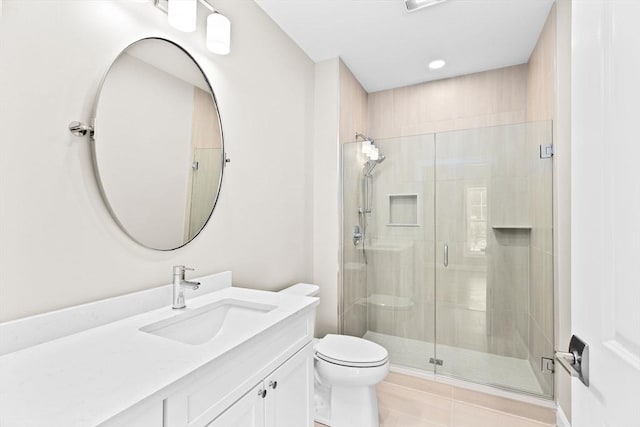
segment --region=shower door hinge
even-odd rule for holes
[[[546,373],[554,373],[555,371],[555,360],[552,358],[545,357],[541,357],[541,372]]]
[[[437,366],[441,366],[443,365],[443,361],[444,360],[431,357],[429,360],[430,365],[431,364],[435,364]]]
[[[540,145],[540,158],[542,159],[551,158],[555,153],[554,147],[553,144],[544,144]]]

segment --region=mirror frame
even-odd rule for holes
[[[111,62],[104,74],[97,88],[92,113],[91,123],[94,129],[90,137],[91,145],[91,153],[95,178],[103,201],[112,218],[123,232],[136,243],[145,248],[156,251],[167,252],[176,250],[185,246],[194,240],[202,232],[209,222],[217,205],[219,199],[224,176],[224,173],[227,162],[222,121],[219,106],[215,94],[208,77],[200,65],[190,53],[179,44],[171,40],[161,37],[144,37],[129,44],[120,51]],[[150,247],[136,239],[124,226],[117,217],[105,192],[100,175],[98,164],[96,146],[96,134],[100,133],[96,127],[97,111],[101,93],[107,78],[117,59],[135,44],[146,40],[159,40],[170,44],[179,49],[190,59],[200,72],[206,83],[210,93],[211,99],[214,104],[219,125],[220,132],[221,154],[221,165],[220,178],[218,184],[214,201],[208,216],[199,231],[188,240],[175,247],[166,249]]]

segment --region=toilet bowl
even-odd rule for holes
[[[314,362],[316,378],[316,421],[332,427],[375,427],[379,426],[377,398],[375,386],[386,377],[389,370],[388,352],[382,346],[364,339],[350,336],[329,334],[315,344],[315,358]]]
[[[343,335],[330,334],[314,342],[315,389],[314,393],[316,421],[331,427],[379,427],[378,406],[375,385],[384,379],[389,370],[388,351],[381,346],[365,339]],[[286,293],[313,296],[317,295],[319,289],[316,285],[298,284],[281,291]]]

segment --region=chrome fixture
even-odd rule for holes
[[[360,226],[355,224],[352,236],[354,246],[357,246],[360,242],[362,239],[363,235],[360,229]]]
[[[372,173],[378,164],[382,163],[386,158],[383,154],[375,160],[369,160],[364,164],[363,169],[363,192],[364,206],[360,209],[361,213],[365,213],[368,214],[372,212],[371,203],[373,196],[374,186]]]
[[[364,135],[360,133],[356,133],[355,136],[356,142],[360,137],[362,140],[362,153],[370,159],[368,160],[377,160],[379,157],[379,152],[377,147],[376,147],[373,139]]]
[[[208,0],[154,0],[154,5],[159,9],[168,14],[168,22],[170,26],[184,32],[192,32],[196,30],[197,14],[197,8],[198,2],[211,12],[207,18],[206,39],[206,46],[208,50],[220,55],[227,55],[230,51],[230,45],[231,25],[230,20],[211,5]]]
[[[542,159],[551,158],[555,153],[555,152],[553,144],[541,144],[540,147],[540,158]]]
[[[76,121],[74,121],[70,123],[68,127],[70,132],[75,136],[82,137],[88,135],[93,138],[94,133],[94,129],[92,126]]]
[[[445,268],[448,267],[449,263],[449,245],[445,243],[444,247],[443,260],[443,264]]]
[[[183,265],[178,265],[173,267],[173,301],[172,308],[177,309],[186,308],[185,300],[183,292],[183,287],[189,287],[194,290],[196,290],[200,287],[200,282],[185,281],[185,273],[187,270],[192,271],[195,269],[186,267]]]
[[[358,138],[360,138],[364,141],[368,141],[372,143],[374,142],[373,139],[361,133],[357,133],[355,134],[356,142]]]
[[[352,237],[354,245],[358,245],[362,241],[363,254],[365,263],[368,263],[367,258],[365,243],[367,228],[367,215],[372,212],[371,203],[373,196],[373,177],[372,173],[376,166],[384,161],[386,157],[380,154],[378,147],[376,147],[373,139],[361,133],[355,133],[355,140],[362,139],[362,144],[361,151],[368,159],[363,166],[362,186],[363,194],[363,205],[358,210],[359,224],[355,226]]]
[[[589,387],[589,346],[577,336],[573,335],[570,340],[568,352],[555,351],[555,358],[566,371],[573,377],[577,377],[585,386]]]
[[[377,165],[383,162],[386,158],[384,155],[379,155],[377,159],[375,160],[370,160],[365,163],[364,171],[364,175],[368,177],[370,177],[373,171]]]
[[[429,7],[437,5],[448,0],[405,0],[405,5],[407,12],[412,12],[420,9]]]

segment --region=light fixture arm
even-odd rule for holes
[[[211,12],[214,13],[219,13],[219,11],[212,6],[207,0],[199,0],[200,5],[201,4]]]

